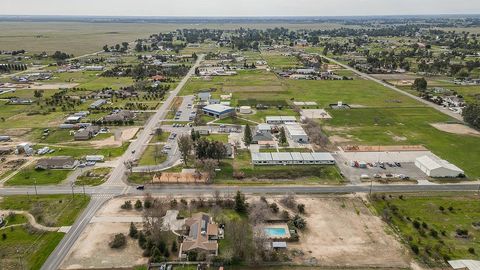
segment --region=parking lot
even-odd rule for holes
[[[187,121],[192,121],[194,116],[195,110],[193,105],[195,98],[195,96],[191,95],[192,96],[187,96],[183,97],[183,99],[182,103],[178,109],[177,113],[175,116],[174,120],[179,121],[184,121],[189,122]]]
[[[429,178],[414,164],[416,158],[425,155],[431,155],[431,152],[427,151],[406,151],[404,152],[339,152],[334,155],[338,165],[345,177],[355,184],[359,184],[363,181],[368,181],[375,179],[385,181],[392,180],[421,180]]]

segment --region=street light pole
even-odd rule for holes
[[[371,183],[370,188],[369,195],[371,198],[373,183],[373,179],[371,179]]]
[[[37,180],[35,180],[34,183],[35,193],[38,198],[37,185]]]
[[[71,184],[72,194],[72,198],[74,198],[74,183]]]

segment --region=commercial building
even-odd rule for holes
[[[426,174],[431,177],[446,178],[453,178],[458,177],[464,174],[463,170],[445,160],[443,160],[435,156],[422,156],[415,159],[415,165],[420,169]]]
[[[255,152],[251,152],[252,163],[255,165],[335,165],[335,160],[330,153],[322,152],[309,153],[291,152],[275,152],[269,153]]]
[[[285,124],[285,129],[286,135],[292,139],[294,141],[300,143],[307,143],[310,141],[309,140],[308,136],[304,130],[301,125],[297,124],[287,124],[286,126]]]
[[[203,112],[207,115],[215,117],[221,119],[226,118],[235,114],[235,109],[232,107],[219,104],[210,104],[212,105],[208,105],[203,108]]]
[[[296,123],[297,119],[293,116],[267,116],[266,118],[266,122],[267,124],[276,125],[291,123]]]

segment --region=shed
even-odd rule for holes
[[[277,249],[286,249],[287,247],[287,243],[283,241],[284,242],[272,242],[272,248]]]

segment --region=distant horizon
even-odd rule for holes
[[[298,0],[294,1],[284,0],[179,0],[172,1],[162,0],[140,0],[136,1],[124,0],[104,0],[100,1],[96,0],[68,1],[62,0],[2,0],[2,14],[16,16],[123,16],[150,17],[166,16],[183,17],[279,17],[305,16],[312,17],[323,16],[327,17],[336,16],[346,17],[351,16],[421,16],[426,14],[437,15],[449,15],[480,14],[480,1],[462,0],[457,0],[453,3],[448,0],[359,0]]]

